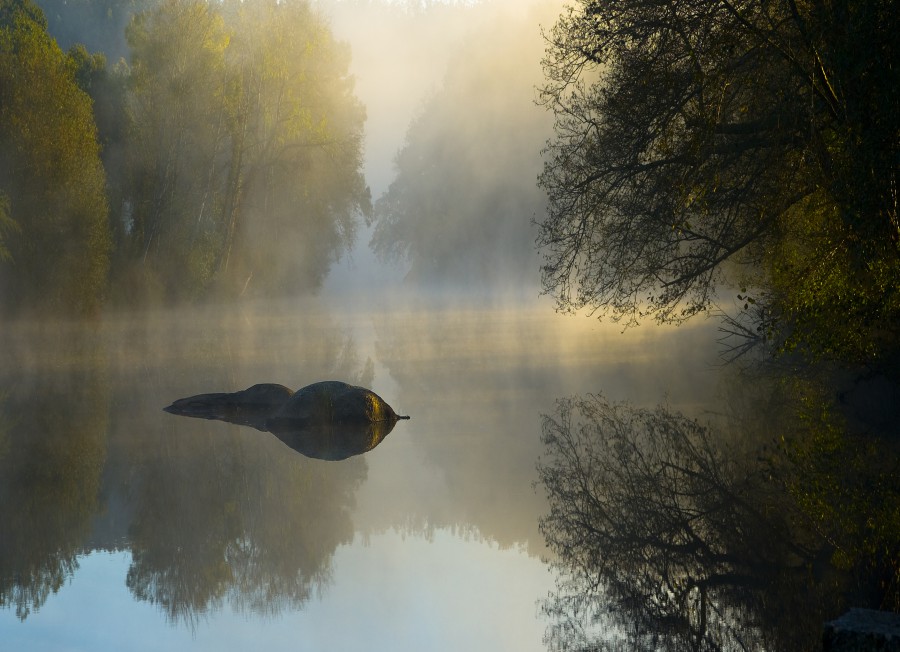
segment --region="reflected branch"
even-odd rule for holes
[[[550,512],[541,521],[541,530],[556,558],[554,564],[560,575],[557,591],[542,606],[554,623],[547,637],[552,649],[620,649],[713,650],[758,648],[789,649],[816,627],[815,609],[808,608],[805,620],[791,610],[808,591],[808,570],[815,553],[791,541],[787,506],[778,503],[759,464],[733,455],[713,438],[709,430],[696,421],[662,407],[650,410],[609,402],[599,395],[559,400],[555,414],[544,417],[542,438],[546,453],[538,467],[540,481],[549,496]]]

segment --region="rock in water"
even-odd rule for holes
[[[295,392],[278,384],[258,384],[240,392],[204,394],[177,400],[163,410],[176,415],[221,420],[271,432],[289,446],[304,455],[320,459],[339,460],[371,450],[386,437],[399,419],[409,419],[409,416],[400,416],[380,397],[370,390],[338,381],[324,381],[307,386]]]
[[[309,385],[295,392],[281,407],[269,421],[270,426],[294,424],[346,424],[387,422],[409,417],[398,416],[390,406],[380,397],[370,390],[338,381],[326,381]]]
[[[398,420],[394,419],[389,421],[344,423],[328,423],[316,425],[296,426],[289,426],[282,422],[274,426],[270,432],[289,447],[307,457],[331,461],[338,461],[370,451],[380,443],[393,429]]]
[[[294,394],[289,388],[278,384],[257,384],[245,390],[232,393],[219,393],[203,394],[177,400],[163,410],[176,415],[224,421],[249,426],[267,432],[266,421]]]

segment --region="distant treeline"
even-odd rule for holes
[[[546,213],[546,197],[536,182],[541,166],[540,150],[552,133],[552,116],[534,102],[534,88],[542,79],[540,60],[544,45],[538,24],[553,19],[557,9],[549,4],[518,15],[485,7],[469,9],[480,22],[449,62],[440,89],[422,106],[407,130],[405,142],[395,158],[395,179],[375,204],[372,249],[381,260],[404,260],[410,263],[409,279],[430,285],[461,284],[468,289],[491,287],[510,292],[538,294],[540,260],[534,244],[536,233],[531,223]]]
[[[361,172],[364,109],[353,94],[348,48],[334,41],[326,23],[303,2],[258,2],[179,0],[136,4],[130,0],[43,1],[45,14],[32,0],[0,0],[0,302],[6,314],[27,311],[93,313],[108,299],[118,302],[189,300],[211,296],[289,293],[317,288],[332,262],[352,243],[360,216],[371,213],[370,196]],[[113,62],[77,43],[63,53],[50,30],[59,28],[62,42],[76,43],[78,26],[98,45],[98,27],[106,27],[109,52],[121,52],[123,35],[129,57]]]

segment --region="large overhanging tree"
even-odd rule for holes
[[[549,34],[542,99],[556,114],[556,137],[547,146],[541,184],[550,198],[549,214],[540,226],[539,244],[544,250],[543,284],[565,310],[586,308],[632,323],[647,315],[663,322],[679,322],[710,307],[721,281],[747,283],[747,269],[770,285],[772,309],[780,309],[782,321],[796,324],[815,311],[806,300],[782,295],[772,279],[791,277],[795,292],[828,283],[827,265],[843,265],[844,277],[866,278],[873,288],[867,300],[830,297],[828,301],[850,302],[837,312],[876,312],[895,300],[885,269],[896,271],[900,233],[897,214],[898,89],[896,59],[897,9],[887,0],[820,2],[786,0],[580,0],[563,14]]]

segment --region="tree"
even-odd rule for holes
[[[361,172],[363,110],[353,95],[346,48],[334,41],[325,23],[303,2],[206,3],[200,0],[167,0],[155,9],[135,16],[127,32],[132,53],[128,106],[131,118],[127,187],[123,193],[119,218],[131,259],[151,285],[157,281],[166,295],[196,299],[217,287],[228,294],[281,294],[317,288],[331,264],[352,243],[359,216],[372,210]]]
[[[632,323],[647,315],[663,322],[679,322],[711,306],[719,282],[740,280],[750,269],[749,280],[770,284],[774,320],[788,327],[830,310],[838,314],[849,301],[838,292],[791,304],[791,287],[778,278],[772,247],[790,241],[803,256],[790,262],[791,281],[810,290],[836,269],[870,287],[867,302],[852,313],[858,321],[874,317],[884,326],[897,311],[890,282],[899,279],[900,222],[897,217],[898,80],[896,67],[880,63],[896,60],[897,15],[890,2],[849,2],[826,6],[783,0],[772,2],[716,0],[676,2],[582,0],[561,17],[550,34],[542,99],[556,114],[556,137],[547,145],[545,168],[539,181],[549,195],[550,213],[540,226],[539,245],[545,247],[544,286],[564,309],[586,308]]]
[[[127,107],[131,126],[128,149],[128,181],[119,220],[127,223],[131,252],[150,275],[158,276],[168,295],[197,297],[210,285],[215,271],[215,260],[222,243],[221,209],[215,205],[220,196],[218,172],[227,144],[225,104],[226,83],[225,52],[231,34],[212,5],[198,0],[169,0],[158,7],[135,16],[126,33],[132,50],[130,84]]]
[[[9,198],[4,194],[0,193],[0,262],[9,261],[11,257],[8,247],[4,244],[4,234],[9,234],[18,230],[18,226],[16,223],[9,215]]]
[[[267,294],[286,293],[318,288],[332,262],[353,244],[359,217],[371,212],[370,196],[361,172],[365,111],[353,94],[353,81],[349,73],[349,49],[334,39],[324,20],[304,2],[262,2],[226,5],[227,20],[235,27],[235,39],[227,52],[232,90],[229,118],[230,147],[223,216],[227,231],[224,249],[218,261],[219,271],[236,290]]]
[[[89,96],[76,85],[75,65],[47,34],[46,23],[39,9],[29,0],[5,0],[0,3],[0,157],[0,191],[7,199],[0,225],[6,254],[0,286],[0,300],[9,310],[36,309],[87,313],[97,310],[105,293],[110,247],[104,177]]]

